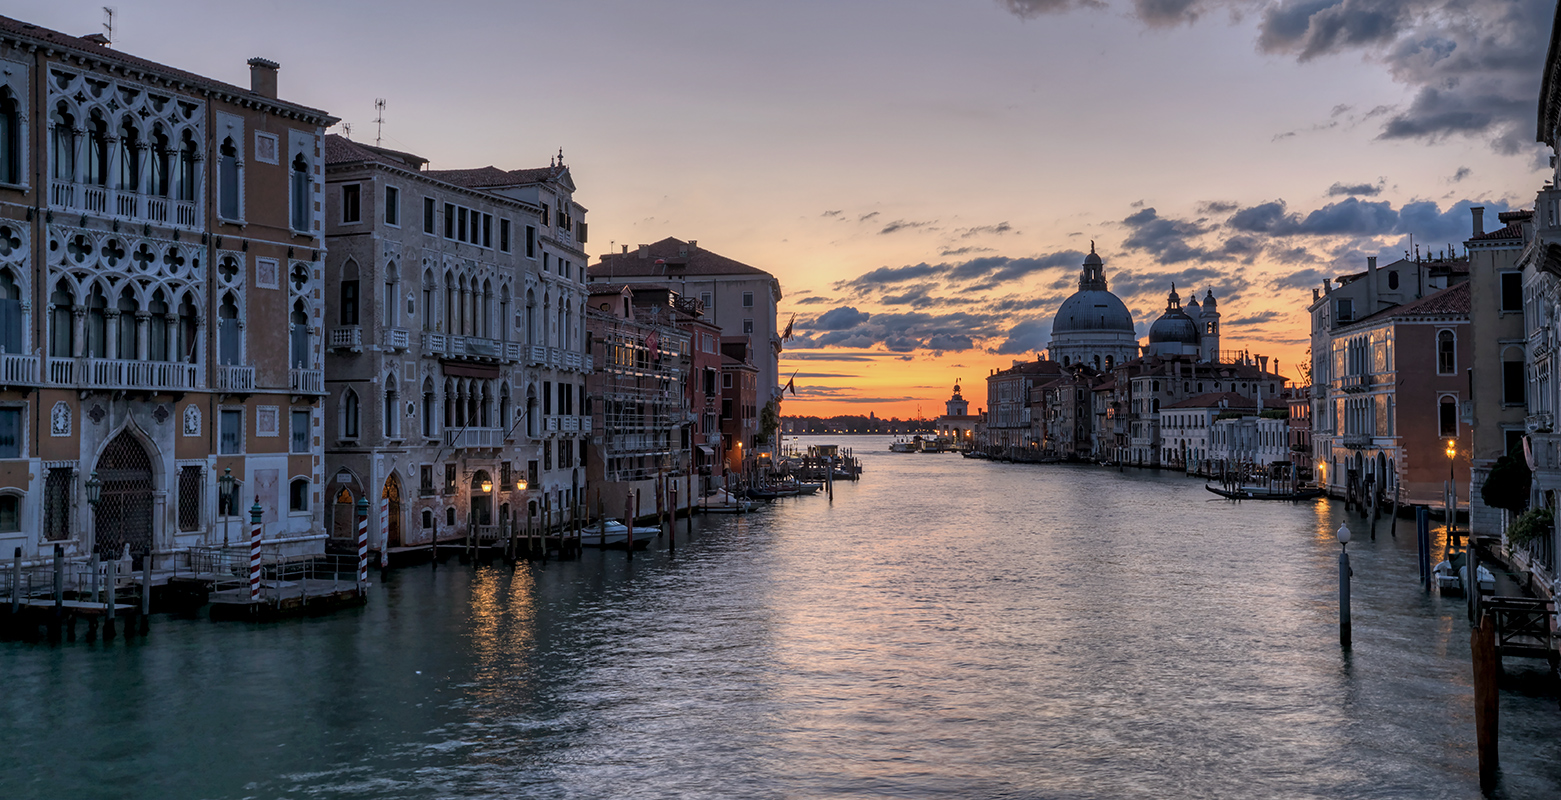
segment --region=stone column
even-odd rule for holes
[[[87,311],[86,306],[76,305],[71,306],[73,334],[72,357],[81,359],[86,351],[85,318]]]
[[[149,323],[151,316],[150,312],[144,311],[135,312],[137,346],[136,344],[137,360],[144,361],[149,360],[149,336],[150,332]]]

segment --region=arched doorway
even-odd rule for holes
[[[153,526],[153,480],[150,457],[139,441],[127,431],[122,431],[106,446],[97,463],[95,471],[102,484],[99,504],[95,510],[94,552],[106,557],[116,558],[122,555],[127,545],[139,564],[139,555],[151,551]]]
[[[485,470],[478,470],[473,473],[470,491],[470,513],[468,517],[468,524],[472,526],[491,526],[493,513],[493,497],[492,493],[493,485],[491,477]]]
[[[355,542],[357,537],[355,513],[355,502],[351,490],[343,486],[336,494],[332,505],[331,518],[331,539],[344,542]]]
[[[386,538],[387,548],[404,547],[403,534],[402,507],[402,496],[399,478],[393,473],[387,477],[382,493],[382,499],[385,503],[387,508]]]

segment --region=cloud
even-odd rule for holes
[[[800,305],[820,304],[834,302],[833,299],[821,296],[810,296],[795,301],[795,304]]]
[[[874,211],[860,215],[857,220],[859,222],[865,222],[877,218],[880,214],[880,212]]]
[[[842,288],[850,287],[857,289],[869,288],[882,284],[894,283],[924,278],[939,273],[942,269],[942,265],[936,266],[923,263],[899,267],[879,267],[851,280],[837,282],[835,286]]]
[[[1101,9],[1105,8],[1105,4],[1099,0],[1000,0],[1001,4],[1006,7],[1009,11],[1022,19],[1030,19],[1044,14],[1064,12],[1076,8],[1092,8]]]
[[[995,348],[994,353],[1002,355],[1011,355],[1024,354],[1042,350],[1049,346],[1052,322],[1051,318],[1032,318],[1017,322],[1007,330],[1004,340]]]
[[[1472,175],[1472,170],[1466,166],[1460,166],[1451,178],[1449,182],[1457,183],[1462,181]]]
[[[1338,196],[1342,195],[1355,196],[1375,196],[1380,194],[1383,188],[1381,184],[1345,184],[1337,182],[1330,186],[1327,192],[1328,196]]]
[[[1193,259],[1207,258],[1212,255],[1209,251],[1192,244],[1190,240],[1208,232],[1209,229],[1193,221],[1159,217],[1155,208],[1147,207],[1122,220],[1129,230],[1129,234],[1123,243],[1126,248],[1144,251],[1156,257],[1161,263],[1170,264]]]
[[[836,282],[835,288],[864,292],[891,284],[930,279],[938,279],[952,282],[989,285],[1014,281],[1038,273],[1061,268],[1073,269],[1082,263],[1084,255],[1081,251],[1065,250],[1048,254],[1028,257],[981,256],[960,262],[945,262],[934,265],[925,262],[897,267],[880,267],[855,278]]]
[[[825,210],[821,216],[827,218],[841,218],[843,214],[843,210]]]
[[[1198,210],[1200,214],[1209,215],[1224,214],[1235,210],[1240,207],[1239,203],[1223,201],[1203,201],[1198,204]]]
[[[841,306],[824,313],[806,324],[803,328],[830,331],[839,331],[849,329],[865,322],[872,316],[868,313],[859,311],[853,306]]]
[[[882,228],[879,232],[880,236],[894,233],[903,230],[912,230],[929,226],[933,222],[896,220]]]
[[[985,252],[995,252],[995,248],[985,247],[965,246],[953,249],[945,249],[940,252],[940,255],[945,257],[971,254]]]
[[[1230,320],[1225,324],[1246,325],[1256,325],[1280,319],[1284,316],[1281,312],[1270,309],[1239,317]]]
[[[978,226],[965,229],[957,232],[960,238],[968,238],[975,236],[987,234],[1003,234],[1015,231],[1009,222],[1004,221],[995,225]]]

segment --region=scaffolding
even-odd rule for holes
[[[632,319],[594,310],[588,313],[587,323],[601,359],[594,380],[593,428],[600,432],[604,474],[607,481],[631,481],[682,472],[676,456],[682,451],[680,429],[686,422],[684,385],[690,336],[671,324],[671,313],[661,308],[635,308],[635,314],[649,319]]]

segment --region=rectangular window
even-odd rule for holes
[[[219,454],[238,454],[242,452],[243,436],[243,418],[241,410],[221,410],[220,414],[219,429]]]
[[[733,387],[733,377],[731,373],[724,373],[722,376],[722,388],[728,389]]]
[[[387,225],[395,226],[399,227],[399,189],[390,185],[385,188],[385,209],[384,218]]]
[[[536,460],[529,460],[527,463],[527,472],[528,486],[535,488],[538,487],[538,477],[539,473],[538,466],[539,462]]]
[[[72,469],[68,467],[49,468],[46,478],[44,489],[44,534],[46,539],[52,541],[70,538],[71,533],[70,518],[72,509],[71,505],[71,477]]]
[[[1500,273],[1501,305],[1501,311],[1522,311],[1522,296],[1521,273],[1509,271]]]
[[[457,236],[458,241],[469,241],[472,237],[468,237],[468,210],[463,207],[458,207],[456,212],[457,214],[457,222],[456,226]]]
[[[511,222],[507,219],[500,219],[500,245],[499,247],[502,252],[510,252],[511,247],[510,242]]]
[[[1457,414],[1458,408],[1457,399],[1451,396],[1444,396],[1439,399],[1439,432],[1441,437],[1456,437],[1458,429],[1457,424]]]
[[[1342,323],[1352,321],[1353,319],[1353,300],[1349,298],[1342,298],[1336,301],[1336,322]]]
[[[444,239],[456,239],[455,230],[456,214],[454,205],[450,203],[444,203]]]
[[[311,435],[311,413],[306,410],[292,410],[291,415],[291,453],[306,454],[310,452]]]
[[[552,447],[552,441],[543,441],[543,470],[550,470],[553,468],[552,459],[553,448]]]
[[[553,405],[552,400],[553,394],[552,387],[552,383],[544,380],[543,385],[542,399],[544,416],[552,414],[552,409]]]
[[[201,529],[201,512],[203,492],[202,467],[196,465],[180,466],[178,482],[178,523],[180,531],[197,531]]]
[[[1520,361],[1503,361],[1503,402],[1507,405],[1521,405],[1525,402],[1526,382],[1524,362]]]
[[[14,407],[0,409],[0,458],[12,459],[21,457],[22,452],[22,409]]]
[[[492,229],[493,217],[489,214],[482,214],[482,246],[486,248],[492,248]]]
[[[702,292],[700,295],[700,300],[707,309],[712,305],[712,292]]]
[[[355,223],[360,221],[360,186],[356,184],[348,184],[341,187],[342,219],[342,223]]]
[[[742,306],[746,308],[753,307],[754,303],[753,292],[742,292]]]
[[[424,464],[420,467],[420,494],[423,496],[429,496],[434,494],[433,476],[433,466]]]
[[[526,226],[525,253],[528,258],[535,258],[536,227],[528,225]]]
[[[743,320],[743,334],[749,334],[753,333],[754,327],[752,318],[747,318]]]
[[[424,232],[431,235],[436,233],[436,201],[432,198],[425,197],[423,201],[423,222]]]
[[[456,482],[456,464],[445,464],[445,472],[443,490],[445,494],[451,494],[455,492]]]

